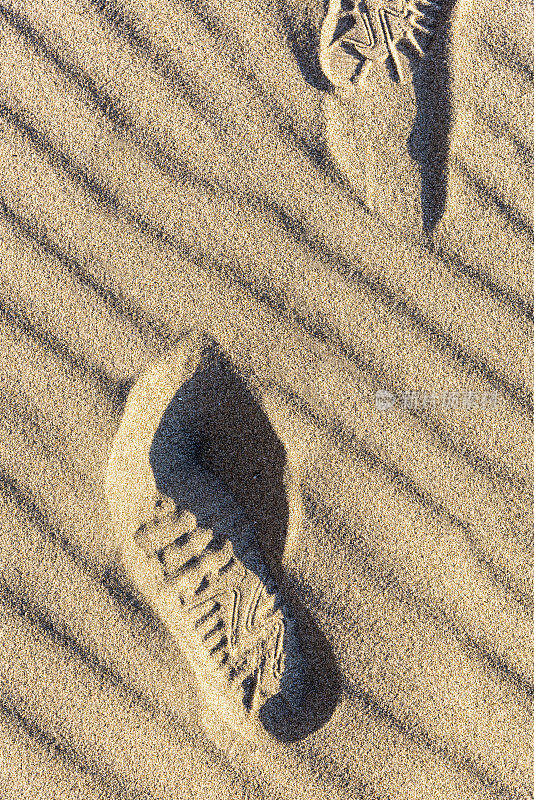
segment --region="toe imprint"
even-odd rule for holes
[[[390,58],[398,81],[403,84],[408,79],[402,52],[405,46],[420,57],[424,55],[434,31],[441,4],[430,0],[364,0],[355,4],[337,0],[330,0],[327,14],[322,27],[320,49],[320,58],[324,73],[335,86],[346,91],[352,91],[365,84],[365,79],[373,67],[383,65]]]

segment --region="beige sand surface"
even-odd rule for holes
[[[320,71],[317,50],[324,6],[310,0],[153,0],[13,0],[0,7],[0,337],[1,447],[0,797],[206,800],[465,800],[494,797],[523,800],[534,797],[533,323],[534,14],[531,3],[459,0],[445,32],[438,89],[446,107],[432,145],[440,151],[423,176],[404,139],[410,130],[409,109],[379,77],[387,102],[375,94],[366,110],[336,99]],[[214,427],[211,458],[258,521],[267,558],[278,568],[316,632],[314,646],[335,679],[322,686],[329,715],[304,739],[223,750],[198,726],[197,693],[190,669],[160,624],[128,594],[114,571],[116,544],[103,496],[103,477],[128,390],[146,365],[176,345],[183,331],[199,326],[218,341],[236,372],[261,387],[267,420],[261,432],[238,411],[231,388],[219,396],[222,428]],[[297,473],[304,515],[298,532],[286,537],[288,497],[272,496],[269,527],[250,484],[246,458],[233,472],[223,455],[235,444],[251,457],[270,452]],[[376,390],[498,393],[497,408],[376,409]],[[422,225],[422,179],[435,212],[432,231]],[[355,164],[363,156],[376,199],[370,203]],[[410,110],[428,123],[428,105]],[[364,157],[360,125],[368,125]]]

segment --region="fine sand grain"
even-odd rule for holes
[[[319,45],[325,6],[310,0],[123,0],[9,0],[0,6],[0,433],[1,437],[0,796],[7,799],[220,800],[531,800],[534,796],[534,531],[532,434],[534,410],[534,10],[527,0],[459,0],[448,12],[427,57],[417,65],[413,84],[399,86],[388,71],[374,73],[360,99],[339,97],[320,70]],[[223,746],[204,731],[193,671],[160,622],[132,595],[117,569],[117,541],[104,497],[104,473],[129,390],[144,368],[175,347],[189,329],[206,331],[224,353],[225,367],[207,398],[208,459],[256,523],[265,558],[307,623],[318,682],[310,710],[315,722],[307,736]],[[376,392],[392,392],[391,408],[379,409]]]

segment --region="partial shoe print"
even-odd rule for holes
[[[228,497],[221,493],[220,501],[229,531],[235,536],[239,526],[246,530],[239,558],[228,535],[222,536],[198,524],[196,516],[188,510],[181,510],[171,498],[157,494],[152,515],[142,522],[133,537],[151,577],[153,594],[164,620],[171,608],[173,621],[179,621],[178,627],[171,625],[171,631],[192,659],[203,682],[211,682],[216,693],[224,693],[235,722],[240,724],[257,715],[261,705],[269,698],[280,693],[292,706],[302,701],[302,675],[294,621],[251,539],[251,531],[237,509],[228,517]],[[209,473],[199,470],[195,477],[203,484],[202,494],[205,502]],[[209,501],[212,506],[217,505],[219,489],[215,483]]]
[[[200,690],[203,722],[213,730],[220,724],[249,737],[262,731],[261,710],[270,699],[291,714],[303,706],[306,667],[298,639],[296,622],[268,571],[256,541],[254,527],[227,488],[193,456],[186,431],[172,442],[173,457],[172,488],[161,492],[157,486],[151,462],[151,448],[157,430],[161,439],[161,420],[170,402],[202,358],[201,347],[189,365],[171,356],[161,359],[143,374],[131,392],[111,450],[105,487],[117,534],[122,565],[132,585],[163,622],[191,664]]]
[[[365,88],[365,80],[371,70],[383,67],[388,61],[397,80],[402,84],[408,80],[408,60],[405,55],[408,49],[413,54],[422,57],[430,43],[441,7],[440,3],[429,0],[341,0],[330,0],[327,13],[322,27],[320,45],[320,60],[323,71],[334,86],[344,93],[353,93],[359,88]]]
[[[395,232],[420,241],[434,235],[445,207],[450,154],[450,136],[453,116],[450,53],[458,44],[456,29],[457,5],[451,0],[443,0],[439,3],[428,0],[363,0],[355,6],[347,0],[331,0],[321,36],[322,66],[336,90],[323,95],[326,140],[332,158],[352,192],[369,211]]]

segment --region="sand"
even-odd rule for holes
[[[338,97],[320,71],[318,47],[325,9],[321,3],[175,0],[14,1],[0,8],[0,160],[1,168],[0,429],[1,435],[0,782],[2,798],[85,798],[241,800],[419,800],[534,797],[533,365],[533,147],[534,13],[529,2],[458,1],[435,42],[436,69],[421,66],[415,95],[378,74],[364,104]],[[104,496],[104,474],[130,387],[143,370],[193,328],[206,331],[224,352],[232,377],[215,388],[209,458],[257,523],[266,560],[280,573],[302,617],[307,618],[320,681],[313,707],[316,725],[305,737],[223,747],[203,731],[194,676],[162,624],[129,594],[116,570],[117,539]],[[389,409],[379,410],[375,394],[386,389],[398,398]],[[243,399],[242,385],[255,386],[257,407]],[[263,476],[260,491],[250,482],[258,463]]]

